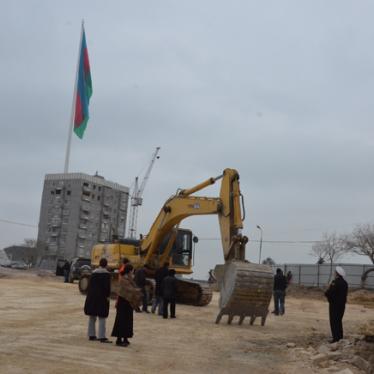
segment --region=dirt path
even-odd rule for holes
[[[298,348],[319,344],[328,338],[329,327],[327,317],[327,306],[324,300],[290,297],[286,299],[286,315],[282,317],[269,316],[265,326],[261,327],[258,320],[253,327],[247,323],[242,326],[221,324],[215,325],[218,295],[214,296],[213,302],[209,306],[201,308],[177,305],[177,320],[164,320],[152,314],[135,314],[135,336],[130,347],[124,348],[88,341],[86,337],[86,326],[87,320],[82,311],[84,297],[77,291],[77,284],[64,284],[60,279],[39,277],[35,275],[25,275],[20,272],[12,272],[0,278],[0,373],[85,373],[110,373],[122,371],[128,373],[242,373],[308,373],[316,372],[309,363],[292,355],[285,345],[292,341]],[[374,319],[374,310],[358,305],[349,304],[344,318],[346,335],[357,334],[358,326],[368,319]],[[108,337],[113,325],[115,310],[112,302],[110,315],[107,321]]]

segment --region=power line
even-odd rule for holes
[[[306,241],[298,240],[264,240],[261,242],[271,244],[312,244],[322,242],[319,240],[310,240]],[[219,241],[222,239],[218,238],[199,238],[199,240],[214,241]],[[260,242],[260,240],[248,240],[251,242]]]
[[[319,240],[304,240],[306,241],[300,240],[264,240],[261,242],[271,244],[313,244],[318,243],[321,241]],[[38,226],[25,223],[21,222],[13,221],[5,219],[0,219],[0,222],[27,227],[35,228],[39,227]],[[206,241],[219,241],[222,239],[220,238],[199,238],[199,240]],[[261,241],[257,240],[250,240],[250,242],[254,242],[258,243]]]
[[[37,228],[38,226],[25,223],[14,221],[9,220],[5,219],[0,219],[0,222],[10,224],[22,226],[26,227]]]

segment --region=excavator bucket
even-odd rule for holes
[[[220,299],[219,303],[220,311],[215,322],[218,324],[224,315],[228,315],[228,324],[231,324],[235,316],[239,316],[239,324],[242,324],[246,317],[250,317],[250,324],[252,325],[257,317],[261,317],[261,325],[264,325],[268,314],[270,301],[272,296],[273,273],[270,266],[250,263],[246,261],[237,260],[233,260],[218,268],[219,269],[217,279],[220,290]]]

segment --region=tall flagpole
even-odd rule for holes
[[[81,31],[79,47],[76,73],[74,89],[73,96],[72,107],[70,121],[68,137],[66,152],[65,159],[64,174],[68,173],[70,155],[71,141],[73,130],[74,123],[75,109],[76,98],[79,69],[81,50],[82,46],[82,42],[84,27],[84,20],[82,20]]]

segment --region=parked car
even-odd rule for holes
[[[85,270],[90,270],[91,268],[91,259],[87,258],[77,257],[79,258],[75,258],[72,260],[69,275],[69,282],[73,284],[74,280],[79,280],[81,275],[81,272]]]

